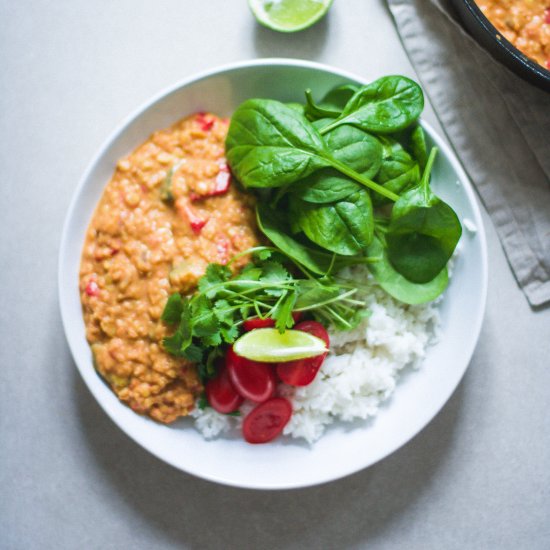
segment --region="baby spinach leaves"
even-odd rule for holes
[[[352,126],[345,125],[336,128],[325,135],[324,140],[329,149],[336,160],[345,164],[366,178],[373,178],[379,171],[382,161],[382,146],[380,142],[377,138],[370,134]]]
[[[327,93],[322,100],[321,105],[326,108],[326,107],[331,108],[339,115],[353,95],[359,90],[359,87],[351,84],[344,84],[334,88]]]
[[[462,233],[460,221],[450,206],[434,195],[429,186],[430,173],[438,150],[433,148],[428,159],[420,184],[402,194],[393,207],[390,222],[386,234],[386,240],[388,247],[388,256],[395,269],[409,280],[418,283],[425,283],[433,279],[445,266],[452,255]]]
[[[226,154],[233,173],[246,187],[278,187],[295,182],[322,167],[330,165],[330,153],[324,141],[316,129],[296,110],[277,101],[264,99],[251,99],[240,105],[232,116],[226,143]]]
[[[379,79],[366,86],[361,87],[348,101],[340,116],[333,122],[322,129],[320,133],[325,133],[342,124],[351,124],[364,130],[379,133],[391,133],[404,129],[418,118],[423,109],[424,103],[423,93],[419,85],[407,77],[401,76],[387,76]]]
[[[305,267],[312,272],[318,275],[324,275],[329,271],[333,261],[332,255],[317,250],[301,243],[289,234],[290,232],[283,214],[274,210],[263,204],[259,203],[257,206],[257,221],[260,229],[276,247],[297,263]]]
[[[321,204],[329,203],[344,199],[351,194],[356,192],[361,186],[333,169],[323,169],[302,180],[292,187],[291,191],[292,195],[299,198],[304,201],[312,203]]]
[[[385,136],[380,138],[382,146],[382,158],[381,165],[376,177],[377,182],[381,184],[387,189],[398,195],[418,183],[420,179],[420,172],[418,163],[405,149],[398,140]],[[387,198],[376,194],[373,198],[373,203],[377,205],[389,202]]]
[[[334,118],[339,116],[349,100],[357,92],[358,87],[350,84],[347,84],[337,87],[329,91],[324,97],[319,104],[315,104],[313,99],[311,90],[307,89],[305,92],[306,99],[305,114],[310,120],[314,120],[324,118]]]
[[[305,105],[280,103],[273,100],[255,99],[244,102],[233,115],[226,143],[226,154],[234,176],[247,188],[258,193],[257,219],[260,231],[301,270],[310,277],[324,277],[348,265],[366,263],[380,285],[396,298],[411,304],[434,299],[445,287],[448,280],[445,267],[461,235],[460,221],[452,209],[432,193],[429,182],[436,151],[428,157],[426,139],[422,128],[417,121],[424,104],[422,89],[413,81],[403,76],[387,76],[365,86],[343,85],[329,91],[317,104],[312,92],[307,89]]]
[[[427,145],[424,132],[421,126],[417,125],[412,131],[410,137],[410,148],[411,152],[418,162],[421,170],[424,170],[428,159]]]
[[[365,177],[372,178],[379,172],[382,162],[382,145],[378,139],[369,134],[351,126],[342,126],[327,134],[325,140],[335,159],[349,166],[354,170]],[[353,180],[332,168],[324,168],[299,181],[289,191],[307,202],[322,204],[341,200],[362,188]],[[370,204],[366,207],[371,209]]]
[[[448,274],[446,268],[442,269],[432,280],[422,284],[411,282],[397,271],[390,262],[387,255],[387,250],[382,240],[376,235],[368,249],[369,261],[368,267],[375,280],[386,292],[398,300],[408,304],[421,304],[435,299],[444,291],[448,283]]]
[[[324,204],[316,204],[303,201],[295,196],[291,200],[299,203],[291,209],[298,214],[298,224],[308,238],[319,246],[334,253],[346,256],[351,256],[364,253],[372,240],[374,224],[371,200],[367,190],[359,189],[339,200]]]

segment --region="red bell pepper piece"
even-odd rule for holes
[[[205,112],[199,112],[196,116],[196,120],[202,130],[206,132],[211,130],[215,122],[214,118],[209,118]]]
[[[85,291],[88,296],[97,297],[99,294],[100,289],[97,283],[94,279],[91,279],[87,284],[85,288]]]
[[[208,219],[204,219],[198,216],[194,210],[190,206],[184,198],[181,198],[176,201],[176,208],[179,214],[186,219],[189,223],[192,230],[195,234],[200,234],[201,230],[207,224]]]
[[[202,193],[198,193],[194,190],[189,192],[189,199],[193,202],[195,202],[209,197],[223,195],[228,191],[231,181],[231,173],[227,164],[224,162],[220,165],[220,169],[216,177],[214,185],[212,188]]]

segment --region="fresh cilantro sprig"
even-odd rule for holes
[[[220,346],[233,343],[239,335],[243,320],[254,317],[274,319],[276,327],[281,333],[294,325],[293,312],[309,312],[323,322],[341,329],[352,329],[368,314],[365,303],[352,297],[357,289],[330,276],[316,277],[301,267],[301,273],[295,276],[291,270],[296,267],[288,258],[272,247],[257,247],[244,253],[252,254],[252,259],[239,273],[234,274],[228,265],[209,264],[203,277],[199,279],[197,292],[190,297],[175,293],[169,297],[162,315],[163,322],[176,327],[174,333],[163,340],[164,349],[171,354],[198,363],[200,376],[204,381],[216,374],[216,362],[222,354]]]

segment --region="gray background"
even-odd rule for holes
[[[297,57],[325,62],[360,74],[413,73],[382,0],[337,0],[328,18],[310,30],[287,37],[256,26],[244,0],[116,0],[0,1],[0,223],[0,329],[0,547],[12,549],[137,548],[550,548],[550,309],[533,312],[514,282],[488,217],[490,281],[487,312],[479,344],[465,378],[443,411],[410,443],[379,464],[343,480],[311,489],[268,493],[222,487],[188,476],[158,461],[127,438],[99,408],[80,379],[67,348],[60,321],[56,288],[57,256],[63,218],[80,175],[103,140],[123,117],[164,87],[196,71],[237,60],[266,56]],[[435,123],[429,107],[425,118]]]

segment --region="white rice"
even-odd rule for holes
[[[293,415],[283,433],[296,438],[302,438],[311,443],[321,437],[327,426],[336,421],[348,422],[373,416],[377,413],[380,404],[390,396],[394,390],[401,370],[406,367],[419,367],[425,355],[427,347],[436,340],[439,323],[438,309],[434,303],[412,306],[405,305],[389,296],[374,283],[363,266],[348,270],[347,277],[360,282],[368,288],[360,292],[360,298],[366,302],[371,313],[357,328],[351,331],[339,331],[329,330],[331,341],[331,351],[313,382],[309,386],[293,388],[281,384],[278,393],[290,398],[293,408]],[[241,409],[241,417],[235,417],[219,414],[211,408],[201,410],[197,408],[191,413],[195,420],[195,426],[208,440],[240,426],[242,419],[253,405],[246,402]]]

